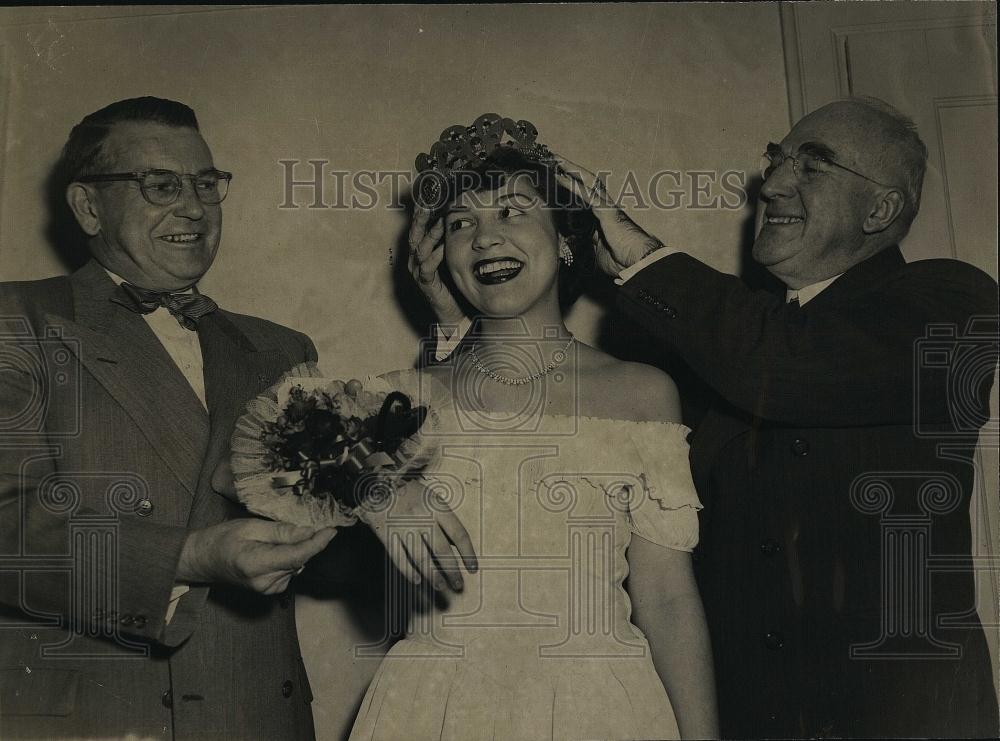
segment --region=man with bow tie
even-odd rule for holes
[[[293,599],[284,590],[303,564],[327,545],[335,530],[298,527],[249,517],[242,508],[212,490],[213,474],[226,492],[230,436],[245,404],[299,363],[317,360],[313,343],[303,334],[262,319],[224,311],[196,288],[216,256],[230,174],[216,168],[192,110],[172,100],[141,98],[116,102],[88,116],[73,129],[60,160],[69,206],[87,240],[92,260],[71,276],[0,285],[0,678],[0,738],[87,737],[306,739],[313,737],[310,692],[296,637]]]
[[[33,345],[56,339],[71,353],[69,383],[17,371],[13,364],[4,364],[1,416],[10,421],[36,397],[44,405],[35,424],[4,430],[0,475],[0,554],[23,556],[73,557],[76,574],[18,569],[14,559],[0,575],[0,598],[7,626],[0,627],[0,734],[5,737],[180,736],[299,738],[312,736],[309,692],[298,650],[292,605],[279,596],[300,566],[325,547],[335,531],[293,527],[240,516],[235,506],[211,490],[212,473],[228,453],[230,435],[244,403],[297,363],[317,359],[313,344],[305,335],[260,319],[222,311],[195,286],[213,263],[221,236],[223,201],[231,175],[216,169],[192,109],[172,101],[144,98],[117,102],[84,118],[72,131],[59,164],[66,177],[68,203],[87,240],[92,259],[71,277],[2,285],[8,352],[32,353]],[[91,549],[74,524],[90,518],[113,520],[107,548]],[[72,507],[53,508],[46,493],[59,485],[72,492]]]

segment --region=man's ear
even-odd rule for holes
[[[66,192],[67,202],[81,228],[88,236],[93,237],[100,233],[100,221],[98,208],[89,189],[81,183],[75,182],[69,185]]]
[[[882,193],[872,210],[866,218],[863,224],[863,231],[867,234],[879,233],[885,230],[899,217],[905,205],[905,197],[899,189],[890,189]]]

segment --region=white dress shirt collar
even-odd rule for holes
[[[108,275],[114,282],[116,285],[120,285],[126,281],[123,278],[107,268],[102,266],[102,267]],[[186,294],[194,292],[196,283],[185,289],[177,291],[170,291],[170,293],[182,294]]]
[[[832,277],[816,283],[797,289],[786,289],[786,303],[790,302],[797,297],[800,306],[804,305],[818,295],[843,274],[839,274]]]
[[[141,315],[144,320],[182,373],[203,406],[207,408],[202,352],[198,333],[181,326],[174,316],[161,306],[153,311]],[[123,279],[105,268],[109,275],[116,284],[122,284]],[[191,292],[194,287],[189,287],[186,292]]]

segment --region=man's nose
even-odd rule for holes
[[[201,201],[196,192],[196,187],[195,183],[182,180],[182,184],[180,192],[174,205],[174,214],[195,220],[202,218],[205,212],[204,205]]]
[[[791,158],[786,158],[781,164],[777,166],[763,182],[760,193],[764,199],[771,199],[790,196],[794,193],[797,186],[797,177],[795,173],[794,163]]]

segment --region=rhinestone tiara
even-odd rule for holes
[[[445,129],[427,153],[420,153],[414,161],[418,176],[417,194],[424,204],[436,202],[442,191],[443,185],[454,172],[473,169],[478,166],[499,149],[507,148],[516,150],[529,160],[545,163],[555,163],[554,157],[549,149],[536,141],[538,131],[534,125],[524,119],[516,121],[491,113],[480,115],[470,126],[454,125]]]

